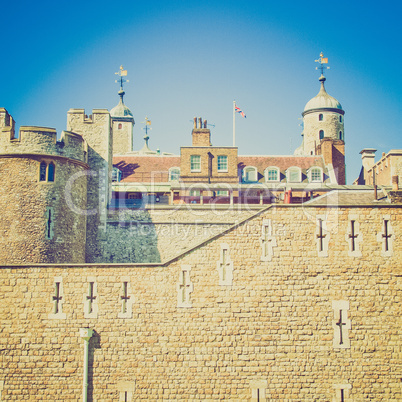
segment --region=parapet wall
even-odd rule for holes
[[[55,129],[45,127],[23,126],[20,128],[18,137],[15,136],[15,124],[13,119],[5,109],[0,109],[0,154],[30,154],[49,155],[66,157],[86,163],[87,161],[87,144],[81,135],[72,132],[64,131],[62,132],[60,140],[57,140],[57,133]]]

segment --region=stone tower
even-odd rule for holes
[[[3,179],[0,191],[0,208],[2,212],[0,223],[0,263],[9,264],[38,263],[85,263],[87,190],[87,144],[80,135],[71,132],[63,131],[58,142],[55,129],[50,128],[25,126],[20,128],[18,137],[15,136],[15,122],[5,108],[0,108],[0,174]]]
[[[324,84],[326,79],[322,74],[319,79],[321,86],[319,93],[307,103],[302,114],[303,118],[303,154],[308,155],[316,155],[318,146],[323,138],[327,138],[344,141],[344,112],[340,103],[326,92]]]
[[[344,111],[340,103],[326,92],[325,85],[326,78],[322,74],[319,79],[321,86],[319,93],[307,103],[302,114],[303,118],[303,138],[302,145],[295,151],[295,155],[323,155],[325,163],[334,173],[338,184],[346,184],[345,171],[345,148]]]
[[[120,97],[118,105],[113,108],[110,112],[112,122],[113,142],[113,155],[124,154],[133,151],[133,130],[135,123],[132,112],[130,110],[124,103],[123,98],[125,93],[121,87],[118,93]]]
[[[84,109],[69,109],[67,117],[67,129],[79,134],[85,139],[88,144],[88,164],[90,168],[88,176],[87,219],[87,234],[86,238],[87,254],[86,262],[96,262],[100,259],[101,253],[100,249],[102,240],[105,235],[107,215],[107,208],[111,195],[111,180],[113,140],[110,115],[107,109],[93,109],[92,115],[86,116]]]

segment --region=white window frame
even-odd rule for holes
[[[280,170],[278,167],[274,166],[269,166],[271,167],[267,167],[264,172],[265,181],[268,182],[280,182]],[[269,176],[269,172],[272,171],[276,171],[277,177],[277,179],[270,179]]]
[[[178,181],[180,178],[180,168],[178,167],[172,167],[170,168],[169,169],[169,181]]]
[[[321,167],[317,166],[314,166],[309,169],[308,174],[309,182],[314,183],[322,183],[323,181],[323,171]],[[320,178],[318,179],[313,179],[314,170],[315,171],[319,171],[320,173]]]
[[[121,180],[122,174],[121,170],[116,167],[113,167],[112,172],[112,182],[120,182]]]
[[[301,183],[301,170],[299,167],[295,166],[290,166],[286,171],[286,178],[288,183]],[[291,180],[291,175],[292,171],[296,171],[297,170],[298,175],[298,179],[296,180]]]
[[[243,168],[242,175],[242,181],[246,183],[250,183],[257,182],[258,180],[258,172],[256,167],[252,166],[247,166]],[[245,178],[248,176],[248,172],[253,173],[254,175],[254,179],[250,180]]]
[[[218,155],[217,158],[217,171],[220,172],[228,172],[228,156],[226,155]]]
[[[201,156],[199,155],[191,155],[190,158],[190,168],[191,172],[201,172]],[[198,167],[193,167],[197,164],[200,167],[196,168]],[[194,160],[197,159],[198,161]]]

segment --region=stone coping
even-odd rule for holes
[[[45,159],[43,158],[56,159],[63,160],[72,162],[72,163],[83,166],[84,168],[89,169],[89,165],[85,162],[82,162],[81,160],[66,156],[61,155],[47,154],[39,153],[41,154],[31,153],[8,153],[6,154],[0,154],[0,158],[33,158],[37,159],[40,158]]]
[[[35,131],[56,133],[58,131],[54,128],[45,127],[37,126],[20,126],[19,132],[26,131]]]

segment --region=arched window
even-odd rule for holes
[[[242,178],[243,182],[254,182],[258,181],[257,169],[255,167],[251,166],[248,166],[243,169],[243,176]]]
[[[122,123],[120,123],[119,122],[118,127],[119,130],[122,129]]]
[[[309,181],[312,182],[322,182],[323,180],[323,173],[321,168],[319,167],[313,167],[308,170]]]
[[[47,164],[45,162],[41,162],[40,164],[39,173],[39,181],[46,181]]]
[[[49,166],[48,167],[48,181],[50,182],[54,182],[55,174],[55,166],[53,162],[50,162]]]
[[[280,181],[280,172],[279,168],[275,167],[270,167],[266,168],[264,174],[266,183],[267,182],[276,182]]]
[[[319,133],[319,138],[322,139],[324,138],[324,130],[320,130]]]
[[[323,114],[319,114],[319,121],[323,121],[323,116],[324,118]]]
[[[287,182],[291,182],[295,183],[297,182],[301,182],[301,170],[299,167],[295,167],[295,166],[287,169],[286,174],[287,178]]]
[[[343,140],[343,135],[342,131],[339,131],[339,139],[342,140]]]
[[[169,170],[169,181],[178,181],[180,177],[180,168],[178,167],[171,167]]]

